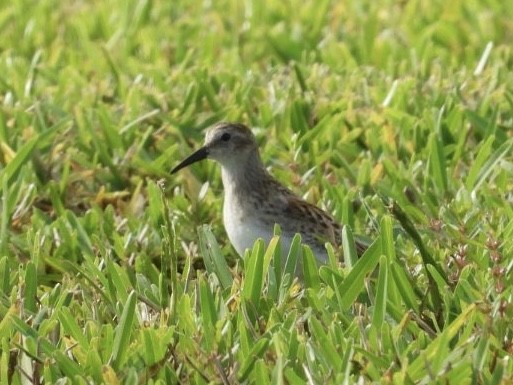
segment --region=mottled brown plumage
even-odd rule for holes
[[[286,254],[295,234],[301,234],[303,242],[310,246],[319,263],[327,263],[326,241],[337,247],[340,246],[342,226],[328,213],[300,198],[270,175],[261,161],[256,140],[250,129],[244,125],[237,123],[226,123],[222,122],[212,127],[207,131],[204,146],[186,159],[173,169],[173,173],[186,166],[205,158],[215,159],[221,165],[223,186],[225,190],[223,213],[224,224],[230,241],[239,254],[243,255],[246,249],[252,247],[257,238],[262,238],[268,243],[273,235],[274,224],[279,224],[282,231],[282,248]],[[358,243],[357,248],[360,254],[366,247]]]

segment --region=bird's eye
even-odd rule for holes
[[[223,135],[222,133],[221,140],[226,142],[230,140],[231,136],[229,133],[224,133]]]

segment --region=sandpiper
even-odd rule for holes
[[[216,160],[221,166],[221,172],[224,189],[223,222],[230,241],[239,255],[243,256],[246,249],[251,249],[258,238],[262,238],[267,244],[272,237],[275,223],[282,228],[281,242],[284,255],[288,252],[292,239],[296,233],[300,233],[303,243],[309,245],[320,264],[326,264],[328,257],[324,243],[329,242],[336,247],[341,243],[341,225],[328,213],[302,199],[281,184],[267,171],[262,162],[255,137],[248,127],[239,123],[221,122],[207,129],[204,146],[185,159],[172,170],[172,174],[187,166],[206,158]],[[357,244],[360,253],[364,246]]]

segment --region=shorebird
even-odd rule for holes
[[[273,236],[274,227],[277,223],[281,229],[281,244],[286,256],[295,233],[299,233],[303,243],[310,247],[319,264],[325,264],[328,259],[325,243],[329,242],[336,247],[340,246],[342,226],[328,213],[299,197],[280,183],[267,171],[262,162],[255,137],[248,127],[240,123],[221,122],[213,126],[206,131],[204,146],[179,163],[171,172],[173,174],[185,167],[207,158],[218,162],[221,166],[221,173],[224,190],[223,221],[229,240],[239,255],[243,256],[246,249],[251,249],[258,238],[262,238],[267,244]],[[366,246],[357,243],[358,254],[361,254]]]

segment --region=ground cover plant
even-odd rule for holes
[[[0,6],[0,384],[108,384],[239,383],[318,384],[384,383],[399,384],[505,384],[513,381],[512,273],[513,233],[513,118],[513,8],[505,1],[301,1],[102,1],[13,0]],[[289,274],[302,246],[297,238],[288,255],[279,255],[276,237],[267,248],[260,241],[240,260],[227,241],[221,221],[222,189],[218,167],[209,161],[171,177],[168,171],[202,141],[204,127],[221,120],[241,121],[253,127],[265,162],[280,181],[350,226],[343,231],[345,264],[337,263],[338,250],[330,250],[330,263],[317,270],[308,249],[304,249],[304,282],[293,281]],[[353,234],[364,235],[372,245],[361,259],[355,258]]]

